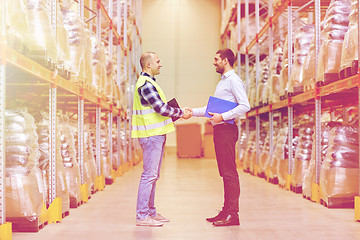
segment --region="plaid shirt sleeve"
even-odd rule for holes
[[[166,117],[182,117],[183,115],[183,111],[179,108],[174,108],[170,106],[162,101],[156,88],[149,82],[147,80],[143,86],[139,87],[138,92],[141,97],[141,104],[144,106],[149,106],[149,105],[159,114]]]

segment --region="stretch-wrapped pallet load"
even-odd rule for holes
[[[285,158],[285,146],[287,138],[288,131],[288,127],[283,127],[281,128],[280,128],[278,133],[277,136],[277,140],[275,145],[274,146],[274,151],[271,157],[271,162],[269,174],[269,179],[272,181],[278,181],[279,163],[280,160]]]
[[[288,54],[288,36],[286,36],[286,39],[284,43],[282,60],[281,65],[280,77],[279,91],[275,93],[278,95],[278,99],[283,96],[287,94],[288,88],[287,90],[288,82],[288,61],[289,63]],[[273,91],[273,95],[275,92],[276,91]]]
[[[44,205],[45,195],[44,185],[39,165],[39,158],[40,156],[38,142],[38,136],[36,132],[36,127],[34,118],[24,109],[7,109],[5,113],[5,179],[6,215],[7,221],[13,222],[13,230],[28,230],[26,226],[36,225],[37,231],[39,225],[43,224],[45,220],[40,219]]]
[[[64,25],[63,15],[62,14],[59,5],[57,7],[57,33],[56,37],[57,41],[57,49],[58,69],[62,70],[63,71],[70,71],[71,67],[71,63],[69,37],[68,33]]]
[[[340,70],[340,65],[342,52],[342,48],[344,40],[345,35],[348,30],[349,21],[349,17],[351,10],[351,5],[350,0],[332,0],[326,12],[322,33],[324,40],[320,49],[319,56],[317,71],[317,81],[320,82],[327,83],[332,82],[338,80],[338,74]]]
[[[304,77],[303,66],[305,62],[306,56],[309,55],[310,45],[312,38],[314,35],[314,25],[305,25],[298,29],[295,34],[294,45],[294,60],[292,68],[291,75],[288,82],[288,91],[293,94],[297,94],[303,92],[304,92],[303,85]]]
[[[70,207],[75,208],[81,203],[81,184],[80,171],[79,166],[76,159],[76,152],[74,136],[74,132],[69,121],[69,119],[64,117],[63,121],[59,125],[61,133],[60,139],[61,143],[61,154],[65,171],[66,181],[69,191]]]
[[[280,100],[279,94],[278,94],[280,90],[280,76],[283,53],[283,52],[281,47],[276,47],[274,51],[273,56],[272,62],[270,68],[270,76],[268,85],[269,97],[269,101],[273,103],[279,102]]]
[[[83,182],[80,183],[83,184],[87,184],[87,191],[88,195],[86,196],[82,196],[88,198],[88,200],[91,196],[92,191],[93,187],[93,182],[90,171],[89,162],[89,158],[87,152],[86,131],[85,129],[84,131],[84,135],[83,156]],[[73,123],[74,124],[71,124],[72,131],[74,134],[74,141],[76,158],[79,168],[81,168],[81,165],[78,148],[79,150],[78,139],[78,125]],[[86,201],[86,199],[82,199],[82,201]],[[92,154],[91,157],[93,157]]]
[[[112,159],[110,159],[110,151],[109,138],[108,134],[109,134],[108,126],[104,124],[105,125],[101,125],[101,136],[100,140],[101,150],[102,166],[103,170],[103,174],[107,182],[110,181],[110,182],[114,180],[112,176],[112,162],[111,164]]]
[[[103,80],[104,87],[104,91],[107,99],[112,101],[116,99],[115,96],[115,80],[113,59],[111,57],[108,52],[106,52],[105,61],[105,70],[106,68],[105,75],[106,77],[104,81]]]
[[[269,59],[270,58],[266,57],[260,62],[260,68],[261,68],[259,81],[258,84],[256,96],[256,106],[259,106],[264,105],[268,103],[268,89],[269,69]]]
[[[25,0],[13,0],[11,1],[6,1],[6,22],[7,30],[6,34],[7,40],[9,45],[15,49],[21,52],[26,52],[27,44],[29,41],[29,36],[30,32],[29,28],[28,13]],[[2,8],[0,8],[0,11],[2,11]]]
[[[103,85],[103,81],[105,80],[106,72],[106,68],[105,61],[106,57],[105,53],[105,49],[101,42],[94,36],[92,36],[91,39],[91,49],[93,57],[92,66],[92,72],[93,76],[92,81],[92,87],[96,89],[98,89],[98,91],[102,93],[104,92]]]
[[[70,57],[71,71],[73,76],[72,81],[78,84],[83,84],[79,77],[85,78],[85,48],[86,44],[85,33],[85,24],[81,20],[79,15],[71,9],[69,5],[62,5],[61,11],[63,18],[64,27],[67,31],[69,37]]]
[[[97,176],[96,160],[95,149],[94,143],[93,143],[89,124],[85,124],[84,137],[84,168],[87,174],[86,179],[84,179],[88,185],[90,192],[88,193],[91,193],[96,191],[99,189],[95,189],[95,184]]]
[[[50,129],[50,122],[48,113],[40,112],[40,116],[37,122],[37,132],[39,136],[39,144],[41,155],[39,161],[47,192],[46,191],[47,199],[46,203],[48,206],[51,204],[50,199],[49,183],[50,173],[50,156],[49,151],[50,135],[49,137]],[[62,213],[65,213],[69,212],[70,204],[69,194],[69,190],[66,182],[66,178],[65,171],[61,154],[61,143],[60,136],[59,128],[56,132],[56,149],[55,153],[56,169],[56,198],[62,198]]]
[[[307,198],[311,198],[312,196],[312,184],[317,182],[316,181],[316,144],[312,145],[311,158],[309,163],[309,167],[305,171],[302,187],[302,192],[304,197]],[[320,165],[321,165],[326,157],[327,152],[329,145],[329,136],[330,130],[333,125],[339,124],[340,123],[332,122],[330,120],[330,116],[331,115],[326,112],[322,114],[321,135],[321,161]],[[315,143],[316,139],[314,138],[316,137],[315,132],[312,137],[313,143]]]
[[[53,64],[57,63],[57,49],[56,44],[55,33],[51,25],[50,20],[50,6],[46,0],[27,0],[26,2],[28,11],[29,27],[31,40],[28,44],[30,52],[30,56],[44,65],[48,67]]]
[[[349,18],[349,26],[348,30],[345,35],[344,40],[342,47],[342,51],[340,69],[340,77],[345,78],[356,74],[358,69],[358,17],[359,19],[358,10],[358,0],[352,0],[351,7],[351,12]]]
[[[254,66],[252,64],[249,68],[249,86],[247,95],[249,99],[249,101],[251,108],[255,107],[256,105],[256,70]]]
[[[256,131],[254,130],[250,132],[247,141],[247,147],[243,156],[243,160],[242,160],[244,168],[243,166],[243,168],[245,172],[250,172],[251,158],[251,157],[256,150]]]
[[[309,166],[309,163],[311,159],[313,144],[314,124],[314,120],[312,116],[308,114],[306,114],[301,117],[299,129],[299,142],[295,152],[294,162],[292,174],[291,185],[296,192],[299,193],[302,191],[302,185],[304,181],[305,173]]]
[[[265,177],[266,164],[268,161],[270,157],[270,133],[268,132],[265,137],[263,147],[262,147],[259,159],[259,172],[260,176],[264,176]]]
[[[279,154],[277,158],[278,162],[277,168],[277,172],[278,182],[280,186],[285,186],[286,182],[287,176],[289,173],[289,146],[288,127],[285,127],[284,130],[282,137],[283,137],[281,141],[285,141],[285,144],[281,147],[283,147],[284,152]],[[293,130],[293,137],[291,146],[293,151],[293,156],[294,158],[296,148],[298,144],[299,137],[297,125],[294,125]],[[275,150],[277,154],[278,148]]]
[[[342,124],[342,125],[331,128],[329,139],[329,146],[325,160],[321,168],[320,179],[320,196],[321,198],[329,208],[344,207],[354,207],[354,197],[358,196],[359,186],[359,152],[358,129],[358,125],[348,125]]]

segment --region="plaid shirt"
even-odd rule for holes
[[[149,105],[159,114],[166,117],[182,117],[183,115],[183,111],[179,108],[175,108],[171,107],[166,103],[163,102],[160,97],[158,92],[154,86],[154,85],[147,81],[145,81],[145,84],[138,88],[138,92],[141,98],[141,104],[144,106],[149,106]],[[153,77],[152,77],[146,73],[142,72],[141,75],[149,77],[153,80],[155,81],[157,80]]]

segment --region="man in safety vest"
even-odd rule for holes
[[[159,57],[153,52],[144,52],[140,59],[140,63],[142,71],[135,86],[133,106],[132,125],[132,130],[131,134],[132,138],[138,138],[139,143],[143,151],[143,172],[141,176],[138,192],[136,218],[138,226],[161,226],[170,220],[156,212],[154,202],[156,182],[159,178],[160,169],[164,153],[164,149],[166,138],[166,134],[175,131],[173,122],[171,117],[180,117],[187,119],[191,117],[191,112],[188,110],[184,111],[179,108],[174,108],[168,105],[164,93],[156,81],[154,76],[159,74],[161,66]]]

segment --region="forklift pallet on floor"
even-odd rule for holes
[[[13,218],[7,218],[7,221],[12,223],[12,231],[15,232],[37,232],[41,229],[45,227],[48,223],[49,222],[45,222],[41,223],[38,217],[34,219],[32,219],[25,217],[15,217]]]

